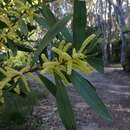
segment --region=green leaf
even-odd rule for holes
[[[71,77],[72,82],[75,88],[79,91],[80,95],[81,95],[88,105],[90,105],[91,108],[94,109],[95,112],[100,116],[105,119],[109,121],[113,120],[112,119],[107,109],[102,101],[96,93],[96,90],[95,92],[92,86],[88,81],[89,80],[87,80],[79,74],[77,72],[73,71]]]
[[[67,28],[65,27],[61,32],[64,37],[66,41],[73,42],[72,32]]]
[[[50,43],[55,36],[61,31],[62,31],[62,30],[70,19],[71,18],[70,14],[69,16],[65,16],[64,18],[59,21],[49,30],[48,31],[42,40],[38,45],[37,49],[34,54],[34,59],[37,60],[38,60],[38,58],[40,54],[48,44],[49,43]]]
[[[46,20],[49,28],[51,28],[57,21],[57,19],[49,8],[44,4],[42,4],[42,7],[41,12],[44,17]]]
[[[100,72],[104,72],[104,66],[103,61],[101,55],[100,57],[96,57],[92,56],[94,57],[87,57],[86,59],[89,64],[96,70]]]
[[[25,35],[29,34],[28,33],[28,28],[26,23],[24,22],[26,21],[20,20],[19,24],[20,30],[21,33]]]
[[[0,56],[0,62],[6,60],[7,58],[7,54],[5,53],[1,53]]]
[[[47,78],[41,74],[39,73],[36,74],[38,75],[40,79],[47,88],[55,98],[56,94],[56,89],[57,91],[56,86],[52,81],[51,81]]]
[[[30,52],[34,52],[34,50],[32,46],[22,43],[23,44],[19,43],[14,43],[17,47],[19,51]]]
[[[16,83],[19,87],[22,93],[26,94],[24,95],[28,95],[29,91],[30,93],[29,85],[28,87],[29,83],[28,85],[26,81],[25,82],[26,78],[24,81],[21,77],[17,80],[17,83]]]
[[[4,26],[7,26],[5,25],[10,26],[11,23],[7,15],[0,15],[0,21],[3,23],[1,24],[5,23]],[[3,10],[2,11],[3,13]]]
[[[84,0],[80,1],[82,0],[74,0],[74,7],[73,22],[73,46],[78,50],[85,39],[86,36],[85,35],[86,19],[86,2]]]
[[[47,27],[46,25],[47,29],[52,28],[53,25],[58,21],[59,21],[59,19],[55,17],[55,16],[50,9],[51,8],[48,8],[44,3],[42,6],[41,12],[43,16],[45,19],[43,23],[41,24],[45,26],[45,21],[48,26]],[[73,40],[71,32],[69,31],[67,27],[64,27],[62,31],[61,32],[65,39],[66,40],[70,42],[74,41]]]
[[[66,129],[67,130],[77,130],[76,124],[75,121],[74,115],[71,104],[70,103],[68,95],[65,87],[61,80],[58,76],[55,76],[57,89],[56,98],[57,105],[60,116],[64,125]]]
[[[16,56],[17,54],[17,47],[14,43],[13,41],[8,39],[7,44],[8,48],[11,49],[13,56]]]
[[[48,30],[48,27],[47,20],[44,18],[38,15],[34,17],[36,18],[35,19],[38,24],[43,28],[47,28]]]
[[[6,27],[8,27],[7,24],[0,20],[0,29],[2,29]]]
[[[67,130],[77,130],[74,116],[72,108],[70,103],[69,98],[67,94],[67,92],[64,85],[61,80],[58,76],[55,77],[56,81],[56,85],[51,81],[47,78],[39,73],[37,73],[39,77],[43,83],[47,88],[50,92],[56,99],[58,110],[63,123],[66,129]]]
[[[34,52],[34,48],[31,46],[24,43],[15,42],[11,40],[8,40],[8,41],[5,45],[12,50],[13,54],[16,55],[18,50],[20,51],[29,52]]]
[[[0,68],[0,81],[4,79],[5,77],[6,79],[6,74],[4,73],[6,73],[4,69],[2,68]]]

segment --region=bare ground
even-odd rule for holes
[[[72,87],[71,86],[68,90],[73,107],[73,108],[75,112],[77,125],[79,129],[80,130],[130,130],[130,74],[126,73],[121,70],[121,68],[106,68],[104,74],[102,74],[97,72],[85,77],[88,79],[94,84],[97,90],[98,95],[100,96],[108,108],[113,118],[113,121],[111,122],[104,121],[104,120],[97,116],[97,114],[92,110],[90,108],[81,98],[74,88]],[[55,104],[55,100],[50,96],[47,97],[40,101],[39,105],[35,106],[34,108],[33,117],[38,118],[41,122],[42,125],[41,130],[64,130],[63,126],[59,117],[57,113],[57,109]]]

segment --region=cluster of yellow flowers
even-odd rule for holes
[[[91,40],[92,39],[96,36],[94,35],[92,35],[86,39],[81,46],[78,51],[74,48],[73,48],[71,43],[66,43],[64,40],[60,42],[58,47],[52,47],[52,51],[54,54],[54,58],[51,60],[48,59],[45,54],[42,54],[41,57],[43,61],[43,63],[41,67],[37,69],[37,67],[31,68],[31,62],[30,58],[26,66],[20,70],[17,70],[12,68],[8,66],[5,66],[3,70],[3,68],[0,68],[0,72],[5,76],[0,81],[0,102],[3,103],[4,103],[4,99],[3,92],[4,88],[7,88],[13,85],[11,83],[10,81],[13,81],[15,84],[15,86],[13,86],[14,90],[17,94],[20,94],[21,84],[23,89],[23,86],[25,90],[30,91],[30,90],[27,79],[26,80],[25,74],[29,74],[33,75],[32,72],[36,72],[35,71],[40,70],[42,74],[57,74],[61,79],[65,85],[68,85],[69,83],[68,78],[72,73],[73,70],[78,71],[80,71],[86,74],[88,74],[94,71],[94,68],[90,65],[88,64],[86,59],[87,57],[84,53],[86,47]],[[34,71],[32,70],[34,69]]]
[[[4,74],[5,78],[4,79],[0,81],[0,102],[3,103],[4,103],[4,99],[3,92],[4,87],[6,87],[11,86],[10,81],[13,79],[16,84],[15,88],[14,86],[14,91],[18,94],[20,94],[21,89],[20,91],[21,86],[20,88],[21,84],[17,81],[21,80],[23,85],[24,85],[24,86],[26,90],[26,91],[30,92],[30,88],[29,87],[28,82],[23,73],[29,70],[29,66],[28,66],[24,68],[19,71],[18,71],[14,69],[9,67],[5,67],[5,70],[1,68],[0,67],[0,72]]]
[[[71,75],[73,69],[74,70],[80,70],[81,72],[89,74],[90,73],[95,70],[90,66],[87,62],[85,58],[87,57],[83,54],[83,52],[87,44],[85,43],[87,42],[84,42],[79,50],[80,51],[76,51],[76,50],[74,47],[72,50],[72,54],[69,54],[68,50],[71,48],[72,44],[70,43],[66,43],[65,41],[61,41],[61,42],[57,48],[56,47],[52,47],[52,51],[56,54],[55,58],[51,61],[49,61],[47,57],[46,58],[45,54],[42,54],[42,59],[44,62],[42,66],[43,70],[42,71],[43,75],[45,73],[55,73],[60,76],[62,80],[63,80],[65,84],[68,84],[68,82],[64,74],[65,72],[67,75]]]
[[[0,50],[4,49],[8,49],[7,48],[4,43],[6,43],[8,39],[9,39],[15,42],[16,43],[21,43],[21,38],[18,34],[17,31],[20,31],[21,33],[25,33],[25,31],[26,31],[30,32],[27,29],[27,25],[28,23],[32,25],[34,21],[34,16],[36,15],[35,10],[35,8],[31,6],[28,2],[24,1],[16,0],[11,0],[7,2],[7,3],[3,1],[0,4],[0,22],[6,27],[3,27],[0,33]],[[33,3],[35,3],[39,1],[33,0]]]

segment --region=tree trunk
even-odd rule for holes
[[[110,0],[109,1],[113,6],[114,10],[117,14],[118,15],[118,19],[120,30],[120,36],[122,41],[121,50],[121,60],[120,60],[122,65],[126,64],[125,63],[126,55],[126,42],[124,33],[123,33],[125,25],[125,20],[123,12],[122,3],[122,1],[121,0],[117,0],[117,5],[116,5]]]

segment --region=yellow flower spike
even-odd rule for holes
[[[64,46],[63,51],[65,52],[69,51],[68,50],[72,45],[72,43],[68,43]]]
[[[79,59],[77,59],[77,64],[84,66],[85,68],[88,67],[88,63]]]
[[[57,68],[55,68],[54,71],[63,81],[65,85],[68,85],[70,83],[68,81],[62,72]]]
[[[72,64],[72,69],[74,70],[78,70],[82,71],[82,68],[78,67],[80,66],[76,64]]]
[[[43,63],[42,67],[44,68],[47,67],[56,67],[54,66],[59,65],[59,63],[55,61],[51,61]]]
[[[78,53],[78,58],[83,59],[86,57],[83,53]]]
[[[64,41],[66,40],[62,40],[59,44],[59,45],[58,49],[62,50],[63,49],[66,42]]]
[[[72,69],[72,60],[71,60],[67,62],[67,74],[70,75],[71,75]]]
[[[79,53],[79,51],[77,54],[75,47],[73,50],[72,56],[74,59],[81,58],[79,59],[84,59],[86,57],[83,53]]]
[[[30,68],[30,66],[28,64],[27,66],[21,69],[20,72],[23,73],[29,70]]]
[[[54,67],[49,67],[51,66],[47,67],[40,72],[43,74],[51,72],[51,71],[53,68]]]
[[[57,66],[58,69],[62,71],[66,72],[66,67],[63,65],[59,65],[61,66]]]
[[[18,84],[14,89],[15,92],[19,95],[20,95],[20,86]]]
[[[75,57],[73,58],[78,59],[84,59],[85,57],[85,55],[81,53],[79,53],[75,54]]]
[[[14,78],[14,81],[17,82],[17,80],[21,77],[19,76],[18,76]]]
[[[4,69],[0,68],[0,70],[3,74],[7,76],[7,73]]]
[[[1,81],[0,82],[0,89],[3,89],[6,84],[12,79],[8,77],[6,78]]]
[[[72,53],[72,57],[75,58],[77,57],[76,49],[74,48]]]
[[[0,102],[3,103],[4,103],[3,91],[4,90],[0,89]]]
[[[58,49],[58,48],[53,47],[52,50],[54,52],[59,55],[60,62],[61,61],[63,60],[61,59],[67,60],[71,60],[72,59],[70,55],[65,52],[63,52],[63,51]]]
[[[4,97],[0,97],[0,102],[3,103],[4,103],[5,99],[4,101]]]
[[[9,67],[5,67],[5,68],[7,71],[8,77],[12,77],[11,78],[17,75],[22,75],[22,73],[15,70]]]
[[[71,60],[72,59],[70,55],[64,52],[63,51],[62,55],[61,55],[64,60]]]
[[[73,70],[79,70],[83,73],[86,74],[88,74],[88,70],[84,69],[83,67],[76,64],[73,64]]]
[[[0,42],[0,50],[3,50],[3,44],[4,43]]]
[[[78,52],[80,53],[83,52],[83,51],[86,47],[96,36],[97,35],[93,34],[91,35],[85,40],[81,46],[81,47]]]
[[[25,85],[25,89],[29,92],[32,90],[30,88],[27,80],[24,76],[22,76],[20,77]]]
[[[77,64],[79,66],[80,70],[87,74],[89,74],[93,72],[94,70],[88,63],[83,61],[79,59],[77,59],[75,60],[75,64]]]
[[[59,49],[55,47],[51,47],[53,48],[51,50],[60,56],[62,53],[63,52]]]
[[[44,62],[48,62],[49,61],[45,54],[42,54],[41,57]]]
[[[3,92],[1,88],[0,90],[0,97],[4,96],[3,95]]]

